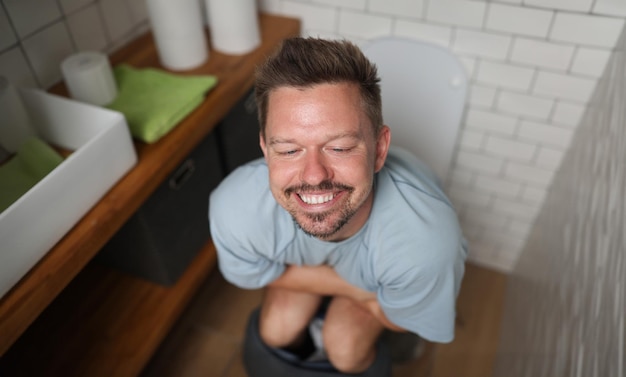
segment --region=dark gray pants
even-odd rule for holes
[[[286,357],[286,351],[273,349],[265,344],[261,339],[259,331],[259,309],[255,309],[250,315],[246,331],[244,343],[243,358],[245,369],[250,377],[331,377],[344,376],[367,377],[391,377],[391,359],[389,351],[385,343],[379,340],[377,344],[377,357],[373,364],[364,372],[357,374],[345,374],[338,371],[327,361],[317,361],[313,362],[301,361],[294,357]]]

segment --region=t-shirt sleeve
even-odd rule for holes
[[[267,196],[271,195],[268,189],[264,189],[263,184],[267,185],[266,171],[260,170],[259,164],[255,162],[234,171],[211,193],[209,201],[209,221],[211,236],[217,251],[218,266],[226,280],[241,288],[252,289],[264,287],[282,274],[285,268],[283,263],[276,261],[275,257],[284,246],[277,241],[273,227],[274,221],[268,220],[261,225],[259,219],[272,219],[276,211],[274,201]]]
[[[377,297],[383,311],[391,322],[426,339],[436,342],[450,342],[454,338],[455,304],[464,270],[464,263],[466,252],[466,245],[453,217],[451,215],[448,221],[439,222],[435,227],[426,230],[428,242],[420,242],[418,237],[404,239],[399,234],[397,242],[387,242],[385,250],[377,264],[379,286]],[[446,231],[437,230],[441,225]]]
[[[455,304],[456,298],[455,285],[456,275],[463,273],[453,270],[463,270],[462,264],[456,268],[449,266],[439,268],[434,266],[427,269],[410,269],[407,264],[399,263],[396,268],[392,268],[387,274],[394,275],[378,289],[378,300],[384,313],[391,322],[428,340],[436,342],[451,342],[454,337]]]
[[[247,289],[255,289],[263,287],[267,285],[277,278],[283,273],[285,268],[284,264],[273,261],[257,252],[252,248],[233,236],[228,230],[218,224],[212,227],[212,238],[217,250],[218,258],[218,267],[226,280],[239,287]]]

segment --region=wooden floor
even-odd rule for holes
[[[184,315],[170,334],[143,373],[141,377],[186,377],[197,376],[246,377],[241,358],[241,348],[245,323],[251,310],[260,304],[262,290],[249,291],[238,289],[224,281],[216,270],[208,279]],[[394,377],[490,377],[497,343],[507,276],[495,271],[468,264],[458,301],[456,337],[452,343],[441,345],[427,344],[425,351],[420,359],[400,365],[394,365]]]

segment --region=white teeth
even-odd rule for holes
[[[310,204],[322,204],[327,202],[333,199],[334,198],[334,194],[321,195],[305,195],[301,194],[300,197],[305,203]]]

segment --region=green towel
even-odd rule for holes
[[[35,185],[62,162],[63,158],[53,149],[46,143],[36,138],[30,138],[22,144],[13,158],[5,164],[0,167],[0,213],[7,208]]]
[[[124,114],[133,136],[138,139],[148,143],[152,143],[158,140],[172,129],[198,106],[202,103],[205,94],[217,84],[217,77],[211,75],[195,76],[179,76],[152,68],[138,69],[122,64],[113,69],[118,88],[118,94],[114,101],[106,107]]]

